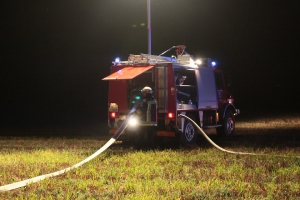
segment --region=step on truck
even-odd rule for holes
[[[235,116],[240,112],[234,105],[234,100],[232,94],[228,91],[222,70],[216,68],[215,63],[209,58],[202,58],[196,59],[185,51],[186,47],[182,45],[172,47],[159,55],[142,54],[138,55],[130,54],[126,61],[115,60],[111,67],[111,74],[101,80],[109,81],[108,100],[108,125],[110,134],[115,134],[132,108],[137,105],[136,109],[121,137],[129,139],[131,141],[138,141],[151,140],[157,136],[168,137],[177,137],[183,145],[193,145],[196,141],[199,133],[195,126],[190,122],[179,116],[179,114],[186,115],[194,121],[202,128],[215,128],[218,135],[227,136],[233,135],[235,131]],[[167,57],[163,55],[175,48],[176,56]]]

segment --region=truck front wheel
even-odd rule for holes
[[[196,128],[193,124],[193,123],[186,119],[185,119],[183,132],[181,134],[181,140],[183,145],[186,146],[190,146],[194,145],[197,139],[197,137],[198,133]],[[190,118],[194,121],[195,121],[195,118],[193,116],[189,115],[186,115]]]
[[[227,111],[224,119],[222,125],[222,127],[217,128],[217,134],[221,136],[232,136],[234,134],[235,130],[235,120],[234,115],[231,110]]]

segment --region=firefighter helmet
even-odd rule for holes
[[[142,91],[144,93],[152,93],[152,89],[149,87],[147,86],[143,88]]]

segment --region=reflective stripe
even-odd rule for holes
[[[157,131],[157,135],[160,136],[171,137],[175,137],[175,133],[170,131]]]

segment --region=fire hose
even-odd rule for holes
[[[186,119],[192,123],[200,132],[210,144],[214,145],[213,146],[221,151],[232,154],[245,155],[249,155],[262,156],[266,156],[270,154],[260,154],[254,153],[242,152],[238,152],[227,150],[219,146],[213,142],[199,126],[199,125],[190,118],[185,115],[179,114],[179,117],[182,117]],[[288,156],[278,155],[274,155],[272,156],[279,157],[290,157]],[[300,158],[300,156],[296,156],[296,158]]]
[[[103,152],[115,142],[125,129],[127,127],[128,123],[136,109],[139,105],[140,102],[136,102],[136,103],[127,116],[125,120],[122,124],[118,130],[109,141],[93,154],[80,162],[67,168],[51,173],[46,174],[35,177],[28,179],[22,181],[16,182],[2,186],[0,186],[0,192],[7,191],[23,187],[32,183],[35,183],[45,179],[63,174],[80,166],[88,162],[96,157]]]
[[[96,157],[103,152],[114,143],[126,128],[130,119],[132,118],[133,114],[138,106],[140,102],[137,102],[132,109],[118,130],[110,140],[96,152],[87,158],[76,164],[62,170],[47,174],[41,175],[36,177],[21,181],[9,184],[2,186],[0,186],[0,192],[3,191],[7,191],[23,187],[32,183],[35,183],[45,179],[63,174],[84,164]],[[261,154],[242,152],[238,152],[227,150],[219,146],[212,141],[198,125],[198,124],[188,117],[184,115],[180,114],[179,113],[179,117],[182,117],[186,119],[192,123],[208,141],[208,142],[221,151],[232,154],[247,155],[253,155],[258,156],[267,155],[269,154]],[[275,155],[275,156],[286,157],[288,156]],[[297,158],[300,158],[300,157],[297,156]]]

